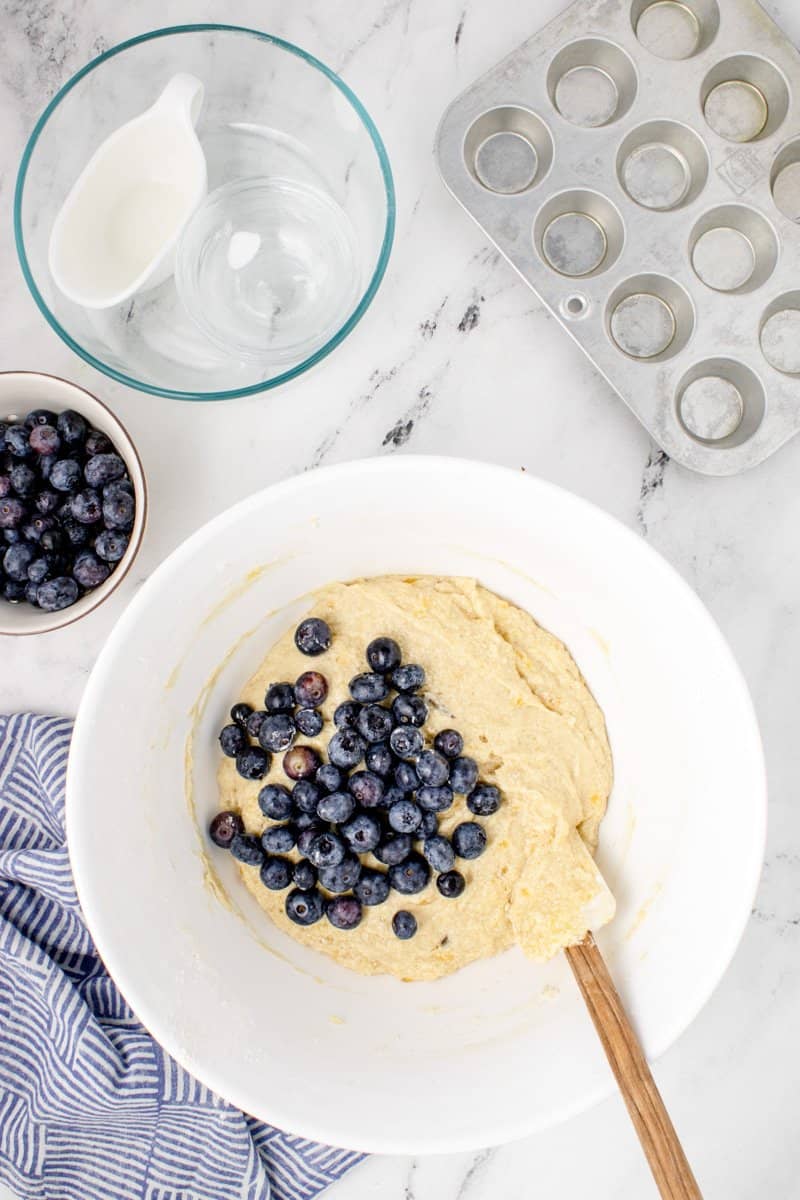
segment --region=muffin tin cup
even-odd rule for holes
[[[437,138],[437,157],[447,186],[575,339],[665,450],[684,466],[710,474],[729,474],[755,466],[800,429],[800,103],[800,63],[797,52],[754,0],[579,0],[457,98],[443,116]]]
[[[685,60],[703,52],[713,41],[719,27],[719,8],[716,0],[634,0],[631,9],[631,24],[638,42],[643,49],[656,57],[672,61]]]

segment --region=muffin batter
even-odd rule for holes
[[[239,866],[246,885],[277,926],[292,937],[362,974],[388,973],[405,980],[433,979],[518,944],[528,956],[544,961],[613,917],[614,902],[592,859],[612,780],[611,756],[603,716],[566,647],[524,612],[469,579],[384,577],[330,585],[318,593],[309,614],[323,618],[333,631],[332,647],[324,654],[311,660],[296,649],[292,627],[278,640],[240,698],[259,709],[270,682],[293,681],[310,667],[325,674],[330,690],[322,710],[326,722],[318,739],[298,738],[325,747],[333,734],[332,712],[347,698],[350,678],[366,669],[366,644],[381,634],[397,639],[406,661],[421,663],[428,677],[422,693],[430,711],[423,731],[428,742],[439,730],[454,726],[464,737],[464,753],[477,760],[481,780],[499,786],[504,800],[496,814],[480,819],[489,841],[481,858],[456,862],[468,885],[459,899],[443,898],[433,882],[417,895],[391,894],[385,904],[364,908],[362,923],[351,931],[336,930],[325,918],[306,928],[293,924],[284,913],[285,892],[272,892],[261,884],[257,867]],[[267,778],[255,783],[241,779],[231,758],[223,759],[218,773],[222,808],[240,811],[248,832],[259,834],[267,824],[256,799],[266,781],[290,786],[276,754]],[[392,933],[391,918],[398,909],[409,909],[419,921],[416,936],[403,942]],[[459,795],[450,809],[440,815],[440,832],[448,836],[460,822],[474,819]]]

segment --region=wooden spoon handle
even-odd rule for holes
[[[663,1200],[702,1200],[702,1196],[639,1044],[602,956],[591,933],[582,942],[565,950],[566,955],[596,1028]]]

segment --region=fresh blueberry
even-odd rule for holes
[[[52,466],[49,479],[50,486],[61,492],[73,492],[79,487],[82,476],[80,465],[72,459],[58,459]]]
[[[105,529],[96,537],[94,544],[95,552],[99,558],[108,563],[116,563],[123,557],[128,547],[129,541],[127,535],[115,530]]]
[[[313,888],[317,881],[317,873],[316,869],[307,859],[303,858],[296,862],[293,867],[292,873],[293,881],[296,887],[302,891],[307,891]]]
[[[328,752],[329,759],[332,764],[343,769],[349,769],[357,765],[363,758],[366,748],[366,744],[359,734],[351,729],[340,729],[333,737],[329,743]]]
[[[218,846],[226,849],[230,848],[232,840],[235,836],[240,835],[244,832],[244,825],[239,814],[232,811],[222,811],[213,818],[209,827],[209,834],[213,842]]]
[[[392,715],[387,709],[380,705],[372,704],[363,707],[358,716],[356,725],[358,730],[367,742],[372,744],[381,742],[388,737],[393,726]]]
[[[12,545],[7,548],[3,556],[2,563],[3,569],[8,577],[15,581],[24,582],[28,580],[28,569],[35,557],[36,552],[33,547],[26,543],[22,542]]]
[[[296,727],[290,715],[283,713],[274,713],[266,716],[260,726],[258,733],[259,744],[265,749],[273,753],[280,753],[288,749],[296,738]]]
[[[418,829],[422,816],[420,808],[410,799],[404,798],[393,804],[388,813],[388,820],[390,827],[398,833],[405,834],[412,834]]]
[[[263,885],[271,890],[277,891],[282,890],[290,885],[292,877],[291,863],[286,858],[274,856],[269,856],[264,859],[260,869],[260,878]]]
[[[320,868],[319,873],[319,883],[328,891],[336,894],[340,894],[350,891],[358,881],[362,868],[359,858],[351,854],[347,854],[341,862],[335,866]]]
[[[351,930],[358,926],[362,918],[362,907],[360,901],[353,896],[340,895],[329,901],[326,907],[326,914],[332,926],[340,930]]]
[[[397,784],[392,784],[385,789],[380,806],[384,810],[388,811],[394,803],[405,798],[406,794]]]
[[[96,454],[88,459],[84,468],[84,476],[90,487],[97,488],[122,477],[126,473],[125,463],[118,454],[112,452]]]
[[[296,834],[298,838],[303,834],[310,830],[314,832],[315,836],[324,831],[323,827],[317,817],[316,812],[308,812],[300,811],[295,814],[293,822]]]
[[[237,703],[230,709],[230,716],[233,723],[239,726],[244,730],[247,726],[247,721],[253,710],[250,705],[243,703]]]
[[[455,853],[449,840],[441,835],[435,834],[426,838],[423,845],[423,855],[433,869],[438,872],[447,872],[453,868],[455,861]]]
[[[303,620],[297,627],[294,637],[295,643],[300,652],[309,656],[317,656],[328,650],[331,644],[331,630],[325,621],[319,618],[311,617]]]
[[[319,787],[326,791],[330,792],[339,790],[343,787],[344,781],[344,777],[341,770],[331,763],[323,763],[315,775],[315,781]]]
[[[280,713],[291,713],[294,707],[294,689],[289,682],[272,683],[266,691],[264,705],[266,711],[271,714]]]
[[[44,533],[54,532],[56,527],[56,519],[51,515],[43,515],[36,513],[27,523],[23,525],[21,530],[23,537],[30,541],[39,542]]]
[[[219,741],[223,754],[231,758],[235,758],[247,748],[249,744],[245,733],[237,724],[229,724],[222,728],[219,737]]]
[[[0,471],[0,499],[7,497],[11,491],[11,482],[10,475],[4,471]]]
[[[87,545],[91,536],[88,527],[75,520],[71,515],[61,518],[61,528],[73,548],[79,548]]]
[[[343,861],[346,851],[345,842],[334,832],[324,832],[315,838],[310,847],[307,855],[312,864],[318,868],[337,866]]]
[[[26,458],[32,455],[33,451],[29,442],[29,430],[20,424],[8,425],[5,431],[5,447],[14,458]]]
[[[298,730],[301,734],[307,737],[317,737],[322,730],[324,722],[322,715],[318,709],[312,708],[300,708],[295,711],[294,716],[294,720]]]
[[[318,708],[326,699],[328,692],[328,684],[326,679],[320,672],[311,670],[300,675],[294,686],[294,699],[297,705],[303,708]]]
[[[33,430],[36,426],[48,425],[55,426],[57,422],[56,414],[49,410],[41,409],[36,409],[29,412],[24,420],[24,426],[29,431]]]
[[[365,754],[365,764],[368,770],[384,778],[390,774],[395,760],[387,742],[383,741],[369,745]]]
[[[2,597],[7,601],[14,603],[27,599],[27,589],[31,585],[9,579],[5,579],[2,583]],[[38,590],[37,592],[37,602],[38,600]],[[65,605],[60,606],[65,608]]]
[[[297,780],[311,780],[321,764],[320,754],[313,748],[305,745],[295,746],[286,752],[283,759],[283,770],[290,779]]]
[[[390,867],[403,862],[411,852],[411,838],[407,835],[388,836],[380,842],[375,851],[375,855],[381,862]]]
[[[391,710],[394,723],[399,726],[408,725],[419,727],[425,724],[428,714],[428,708],[420,696],[399,694],[394,699]]]
[[[2,530],[3,542],[7,545],[13,545],[23,540],[21,530],[17,528],[6,528]]]
[[[52,514],[60,505],[62,498],[55,492],[49,489],[41,489],[35,498],[34,505],[37,511],[43,515]]]
[[[375,774],[369,771],[359,771],[351,776],[348,783],[349,792],[361,806],[368,809],[380,806],[384,794],[385,786],[383,780]]]
[[[12,488],[19,498],[29,499],[37,489],[38,481],[36,472],[24,462],[14,464],[10,469],[9,474]]]
[[[6,497],[0,501],[0,528],[5,530],[16,529],[24,520],[26,513],[25,507],[19,499],[12,497]]]
[[[391,671],[401,664],[401,652],[398,643],[391,638],[383,636],[375,639],[369,643],[366,652],[367,662],[373,672],[384,673]]]
[[[454,829],[452,835],[452,841],[455,852],[459,857],[467,860],[479,857],[485,851],[487,839],[485,831],[480,825],[474,822],[464,822]]]
[[[430,810],[423,810],[421,822],[416,836],[419,838],[426,838],[437,834],[438,826],[438,818],[435,812]]]
[[[438,787],[446,783],[450,774],[450,765],[447,759],[434,750],[423,750],[416,762],[416,769],[420,780],[423,784]]]
[[[29,437],[29,444],[36,454],[44,456],[56,453],[61,445],[61,439],[56,429],[49,424],[35,426],[31,431]]]
[[[345,701],[335,709],[333,718],[335,726],[339,729],[352,729],[356,727],[359,715],[361,710],[361,706],[352,701]]]
[[[352,819],[341,826],[340,831],[351,850],[360,854],[369,852],[377,847],[381,839],[381,827],[378,821],[371,815],[367,813],[358,813]]]
[[[401,789],[403,793],[409,793],[415,791],[419,785],[419,779],[414,766],[408,762],[399,762],[395,768],[393,777],[396,786]]]
[[[286,854],[295,846],[295,832],[289,824],[269,826],[261,835],[261,844],[267,854]]]
[[[354,889],[354,893],[364,906],[373,906],[380,905],[388,899],[390,892],[390,887],[386,873],[376,870],[364,868]]]
[[[295,889],[288,894],[285,903],[285,910],[288,918],[298,925],[303,926],[310,926],[322,918],[325,910],[325,902],[322,896],[314,887],[306,889]]]
[[[355,802],[352,796],[345,792],[333,792],[321,798],[317,805],[317,813],[321,820],[334,824],[341,824],[347,821],[355,810]]]
[[[100,498],[97,492],[92,489],[85,489],[73,494],[71,500],[71,511],[74,518],[82,524],[91,524],[99,521],[103,514]]]
[[[72,579],[64,576],[46,581],[39,585],[37,595],[38,604],[45,611],[51,612],[61,610],[73,604],[78,597],[79,591],[77,583]]]
[[[501,793],[495,785],[480,783],[467,795],[466,804],[468,809],[474,814],[480,816],[486,816],[491,815],[497,811],[501,803]]]
[[[110,567],[89,550],[85,549],[79,552],[75,559],[72,573],[77,582],[84,588],[88,590],[95,588],[105,581],[110,573]]]
[[[103,487],[102,514],[106,527],[126,530],[132,527],[135,509],[135,502],[134,498],[124,485],[124,481],[114,481]]]
[[[110,440],[105,434],[98,430],[92,429],[89,432],[85,440],[85,449],[87,456],[91,457],[97,454],[104,454],[113,451],[113,446]]]
[[[449,759],[457,758],[462,752],[464,743],[461,734],[457,731],[453,729],[444,729],[435,736],[433,744],[435,750]]]
[[[59,554],[65,547],[65,541],[61,529],[42,529],[39,539],[39,544],[41,552],[45,554]]]
[[[280,784],[270,783],[261,788],[258,797],[259,807],[264,816],[277,821],[286,821],[292,813],[293,807],[292,797],[287,788]]]
[[[416,934],[418,926],[417,920],[413,914],[406,910],[399,910],[392,916],[392,928],[395,935],[401,940],[407,940],[411,938]]]
[[[269,769],[270,763],[270,757],[260,747],[246,749],[236,757],[236,769],[241,776],[248,780],[258,780],[264,777]],[[41,586],[46,587],[47,583]]]
[[[391,674],[391,681],[395,689],[399,692],[408,694],[418,691],[425,684],[425,673],[423,668],[416,664],[406,664],[396,667]]]
[[[422,734],[417,727],[402,725],[395,728],[392,732],[389,739],[390,748],[396,756],[402,759],[409,759],[414,758],[421,753],[424,745]]]
[[[249,714],[247,721],[247,731],[252,738],[258,738],[261,731],[261,727],[266,719],[266,713],[257,708],[257,712]]]
[[[258,839],[253,836],[245,834],[234,834],[230,844],[230,849],[234,858],[247,865],[254,866],[259,866],[264,859],[264,854]]]
[[[306,855],[315,839],[323,832],[322,826],[309,814],[300,814],[294,823],[297,834],[297,846],[298,850],[301,854]],[[310,822],[309,826],[301,829],[300,826],[304,823],[307,818]]]
[[[354,701],[363,704],[373,704],[385,699],[389,692],[389,688],[384,676],[377,673],[363,673],[354,677],[349,684],[350,693]]]
[[[450,870],[441,874],[437,877],[436,884],[441,895],[446,898],[457,898],[462,894],[465,888],[465,880],[462,874],[456,870]]]
[[[38,463],[41,479],[45,482],[49,481],[52,468],[56,460],[55,455],[50,454],[40,455]]]
[[[478,778],[478,766],[474,759],[464,756],[455,759],[452,763],[450,771],[450,783],[455,793],[467,795],[474,788]]]
[[[436,786],[426,785],[419,788],[416,795],[417,802],[424,810],[432,812],[443,812],[452,805],[454,797],[452,788],[448,785]]]
[[[317,784],[308,779],[301,779],[295,783],[291,793],[294,811],[300,813],[316,813],[317,805],[321,795],[321,790]]]
[[[51,563],[48,557],[42,556],[33,560],[28,567],[27,572],[27,577],[31,584],[37,585],[45,580],[51,572]],[[36,602],[38,605],[38,597]]]
[[[82,415],[74,410],[65,410],[58,414],[56,427],[63,443],[67,446],[78,446],[85,440],[87,433],[87,424]]]
[[[427,885],[430,879],[430,869],[426,861],[416,853],[412,853],[402,862],[390,867],[388,874],[391,886],[400,893],[405,895],[416,894],[422,891]]]

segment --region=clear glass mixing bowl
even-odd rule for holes
[[[361,103],[337,75],[300,48],[264,33],[234,26],[205,24],[159,29],[121,44],[87,64],[53,98],[36,125],[23,154],[17,180],[14,213],[16,245],[23,273],[35,300],[50,325],[74,351],[104,373],[136,389],[179,399],[217,400],[259,392],[290,379],[324,357],[348,334],[369,306],[385,271],[394,232],[395,202],[391,170],[381,137]],[[292,296],[306,301],[318,328],[302,327],[303,310],[297,317],[297,337],[279,339],[279,353],[252,353],[252,328],[233,341],[218,332],[236,328],[235,313],[204,313],[213,320],[198,320],[199,294],[177,289],[174,277],[112,309],[86,310],[65,297],[55,286],[48,267],[48,245],[53,222],[67,194],[92,154],[110,133],[151,105],[169,79],[179,70],[197,76],[205,86],[205,101],[196,129],[207,160],[209,198],[239,181],[281,181],[284,203],[289,203],[286,237],[281,237],[281,214],[274,203],[255,214],[256,224],[242,229],[226,264],[237,266],[258,232],[265,251],[252,262],[263,267],[257,282],[262,288],[270,283],[267,251],[297,250],[297,237],[315,228],[314,205],[330,214],[339,239],[316,271],[319,242],[299,249],[308,278]],[[289,295],[284,276],[277,301],[272,297],[273,309]],[[251,286],[248,312],[253,315]]]

